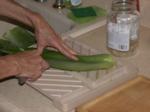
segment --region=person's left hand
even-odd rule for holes
[[[50,46],[48,47],[52,47],[58,50],[63,54],[72,59],[77,60],[77,57],[75,55],[76,53],[63,42],[63,41],[48,24],[48,23],[44,21],[42,17],[38,16],[36,17],[39,18],[35,20],[38,20],[34,23],[35,25],[35,33],[38,45],[38,52],[41,53],[42,53],[42,52],[44,48]]]

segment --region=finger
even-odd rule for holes
[[[60,38],[60,42],[65,49],[69,52],[74,55],[77,55],[77,53],[71,48],[61,39]]]
[[[73,60],[78,60],[78,58],[64,47],[63,44],[61,44],[57,42],[56,44],[56,42],[54,43],[53,44],[51,47],[56,49],[69,58]]]
[[[78,59],[75,55],[68,51],[68,49],[67,49],[62,45],[63,46],[58,46],[57,49],[63,54],[69,58],[74,60],[78,60]]]
[[[25,77],[29,78],[29,75],[25,74],[27,73],[23,73],[17,76],[18,77]]]
[[[40,78],[42,73],[40,70],[39,72],[32,74],[32,75],[28,80],[28,81],[33,82]]]
[[[46,71],[45,70],[49,68],[49,64],[45,61],[42,61],[41,65],[42,63],[42,72]]]
[[[78,54],[71,48],[65,44],[62,45],[66,48],[64,49],[68,50],[71,54],[76,55]]]
[[[39,56],[39,54],[37,50],[38,49],[33,49],[35,50],[26,51],[22,52],[22,56],[25,57],[23,56],[30,57],[34,57]]]
[[[52,45],[50,46],[56,48],[58,50],[63,54],[69,58],[74,60],[78,60],[78,59],[75,55],[76,53],[72,50],[68,48],[70,47],[65,46],[65,45],[61,39],[59,38],[55,38],[58,40],[56,40],[52,42],[52,41],[48,44]]]

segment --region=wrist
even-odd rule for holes
[[[14,66],[14,70],[13,68],[14,73],[13,73],[15,76],[22,73],[21,72],[21,71],[19,62],[15,59],[13,59],[11,64]]]
[[[4,77],[8,77],[15,76],[19,74],[20,74],[19,64],[18,63],[13,57],[14,56],[4,56],[0,58],[0,63],[1,61],[0,67],[3,68],[0,72],[0,75],[4,75]]]
[[[15,58],[15,56],[14,58],[11,54],[10,56],[5,56],[3,62],[4,60],[4,67],[8,69],[5,70],[8,70],[3,72],[9,73],[7,74],[10,76],[15,76],[19,74],[20,74],[20,68],[19,64]]]
[[[28,15],[28,17],[32,24],[32,26],[35,30],[36,26],[37,28],[40,23],[42,18],[42,16],[41,15],[35,12],[29,12]]]

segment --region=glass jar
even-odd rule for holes
[[[107,23],[107,47],[108,49],[113,55],[118,56],[130,56],[135,54],[137,50],[138,46],[139,36],[139,13],[136,9],[136,5],[135,0],[115,0],[112,2],[112,6],[109,16],[108,14]]]

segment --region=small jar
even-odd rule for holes
[[[130,56],[135,54],[137,50],[138,46],[139,36],[139,13],[136,9],[136,5],[135,0],[115,0],[112,2],[112,6],[109,16],[108,14],[107,23],[107,47],[108,49],[113,55],[118,56]]]

